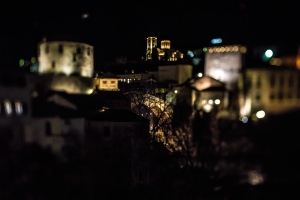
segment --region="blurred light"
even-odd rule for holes
[[[89,14],[88,13],[84,13],[83,15],[82,13],[82,18],[85,19],[89,17]]]
[[[216,48],[216,52],[220,52],[220,48]]]
[[[265,55],[268,59],[269,58],[273,56],[273,51],[269,49],[267,51],[266,49]]]
[[[20,67],[23,67],[25,63],[24,59],[20,59],[19,63]]]
[[[226,46],[228,47],[225,47],[225,51],[228,52],[230,51],[230,47]]]
[[[207,48],[205,46],[203,49],[203,52],[206,52],[207,50]]]
[[[35,63],[36,62],[36,58],[34,57],[32,57],[31,60],[32,63]]]
[[[176,90],[173,92],[177,93],[179,91]]]
[[[204,75],[202,73],[198,73],[198,77],[202,77]]]
[[[211,98],[208,102],[208,104],[213,104],[213,100]]]
[[[12,113],[12,106],[10,101],[8,100],[4,100],[4,103],[5,111],[7,115],[11,115]]]
[[[209,112],[211,111],[213,107],[211,107],[213,106],[209,104],[205,104],[203,107],[203,110],[208,113]]]
[[[246,53],[247,52],[247,48],[245,47],[241,47],[240,51],[242,52],[240,53]]]
[[[93,89],[89,89],[87,92],[87,94],[92,94],[94,90]]]
[[[38,57],[38,61],[41,62],[41,57]]]
[[[248,181],[251,185],[255,185],[262,184],[264,180],[263,176],[259,173],[256,171],[249,171],[248,174]]]
[[[243,123],[247,123],[248,122],[248,118],[247,117],[243,117],[242,120]]]
[[[17,115],[21,115],[23,113],[23,109],[22,104],[20,101],[16,101],[15,104],[15,110]]]
[[[239,46],[234,46],[233,49],[233,51],[237,52],[239,48],[237,47]]]
[[[30,72],[34,72],[35,70],[34,66],[31,66],[30,68]]]
[[[222,43],[222,39],[220,38],[216,38],[218,39],[213,39],[212,38],[211,43],[214,44]]]
[[[202,100],[202,104],[206,104],[207,102],[207,100]]]
[[[223,48],[222,46],[220,49],[221,52],[224,52],[225,50],[224,46]]]
[[[213,49],[211,47],[209,50],[209,53],[212,53],[213,51]]]
[[[216,99],[215,102],[216,105],[219,105],[220,104],[220,100],[218,99]]]
[[[260,112],[259,110],[256,114],[257,118],[264,118],[265,114],[265,112],[261,110]]]

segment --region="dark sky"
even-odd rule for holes
[[[299,17],[298,12],[299,4],[289,4],[284,1],[278,3],[270,1],[262,3],[257,1],[184,1],[175,0],[171,1],[145,1],[137,3],[133,1],[106,1],[72,1],[68,2],[62,1],[25,1],[17,3],[12,1],[7,2],[0,7],[1,11],[0,56],[10,64],[19,57],[35,55],[37,46],[43,35],[49,36],[63,33],[74,36],[95,47],[95,62],[100,65],[103,61],[111,59],[119,55],[124,55],[130,58],[139,58],[145,54],[147,36],[157,36],[159,41],[163,39],[171,39],[171,46],[182,51],[189,49],[201,48],[210,44],[211,39],[221,37],[225,43],[233,43],[252,44],[256,42],[261,43],[271,43],[280,41],[284,43],[293,43],[297,45],[299,41],[298,37]],[[82,19],[81,14],[87,12],[90,16],[86,19]],[[241,2],[246,6],[242,10]]]

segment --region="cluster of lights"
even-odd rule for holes
[[[221,102],[219,99],[215,99],[214,102],[211,98],[210,100],[206,101],[208,100],[202,100],[202,103],[203,107],[202,107],[204,111],[208,113],[209,112],[212,110],[213,106],[213,104],[219,105]]]
[[[190,50],[188,50],[187,53],[190,57],[194,57],[194,53]]]
[[[222,52],[237,52],[239,51],[239,47],[237,46],[227,46],[225,47],[218,47],[210,48],[208,51],[210,52],[208,53],[219,52],[217,53]],[[246,53],[247,50],[246,47],[241,47],[240,50],[242,53]],[[205,47],[206,51],[208,50]]]
[[[265,113],[262,109],[260,112],[259,110],[256,114],[256,117],[259,119],[261,119],[265,117]],[[248,121],[248,117],[244,116],[245,117],[241,117],[240,119],[243,123],[247,123]],[[255,120],[255,116],[253,114],[252,119]]]

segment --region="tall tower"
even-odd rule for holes
[[[161,43],[161,49],[170,49],[170,40],[162,40]]]
[[[157,37],[148,37],[147,39],[147,43],[146,56],[146,60],[152,60],[152,52],[153,48],[157,47]]]

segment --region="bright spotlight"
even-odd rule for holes
[[[213,107],[211,107],[213,106],[209,104],[206,104],[203,106],[203,110],[207,113],[211,111]]]
[[[259,110],[256,114],[257,118],[264,118],[265,114],[265,113],[262,109],[260,112]]]
[[[265,52],[265,56],[268,58],[269,58],[273,56],[273,51],[269,49]]]
[[[176,90],[173,92],[177,93],[179,91]]]
[[[218,99],[216,99],[215,102],[216,105],[219,105],[220,104],[220,100]]]
[[[202,73],[198,73],[198,77],[202,77],[204,75]]]
[[[248,122],[248,118],[247,117],[243,117],[242,120],[243,123],[247,123]]]

